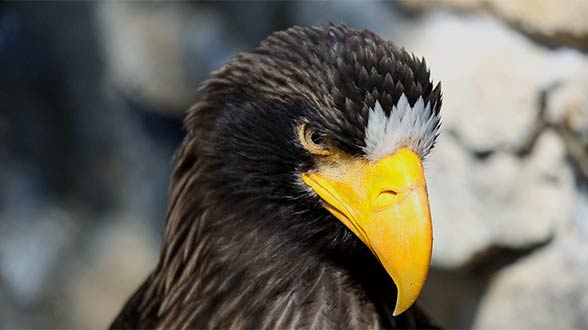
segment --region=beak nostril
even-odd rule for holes
[[[398,194],[396,191],[390,190],[385,190],[379,193],[381,194],[379,195],[386,194],[394,196]]]
[[[379,193],[374,202],[374,207],[379,208],[383,207],[387,207],[389,206],[396,201],[396,198],[398,194],[396,191],[392,190],[384,190]]]

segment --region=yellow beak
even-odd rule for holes
[[[303,173],[301,179],[323,199],[326,208],[368,246],[392,278],[398,290],[397,299],[393,315],[395,316],[407,310],[417,299],[423,287],[429,270],[432,247],[432,236],[431,219],[426,185],[421,161],[419,157],[407,148],[403,148],[392,155],[373,163],[355,158],[336,156],[321,166],[317,172]]]

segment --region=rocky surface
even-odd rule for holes
[[[583,293],[588,283],[588,250],[585,245],[588,199],[579,191],[586,188],[588,98],[586,80],[588,76],[588,57],[577,51],[566,49],[552,50],[539,46],[490,17],[457,15],[445,12],[422,15],[418,28],[402,41],[406,47],[425,57],[434,70],[433,77],[443,82],[444,91],[443,133],[427,167],[435,236],[433,270],[432,293],[449,286],[455,299],[448,301],[425,296],[425,305],[449,326],[485,328],[586,328],[587,304]]]
[[[444,129],[455,133],[463,140],[464,146],[474,152],[483,152],[493,150],[512,152],[523,148],[534,133],[541,92],[556,83],[588,76],[588,60],[580,53],[568,50],[547,51],[543,48],[534,44],[522,36],[514,33],[494,19],[483,17],[467,17],[441,13],[421,17],[421,24],[412,32],[403,36],[401,43],[419,55],[426,58],[431,67],[436,67],[432,77],[442,82],[444,89]]]
[[[588,287],[588,242],[586,238],[588,234],[588,196],[584,193],[574,200],[576,217],[559,223],[557,233],[552,242],[531,255],[508,267],[503,269],[496,274],[481,301],[479,311],[473,327],[481,329],[503,329],[507,328],[524,329],[588,329],[588,298],[586,294]]]
[[[419,29],[405,40],[406,47],[425,57],[430,65],[435,68],[434,78],[442,81],[444,89],[444,104],[443,131],[430,165],[430,186],[432,211],[436,215],[435,224],[436,241],[434,262],[447,268],[462,265],[489,246],[493,245],[510,247],[523,246],[546,240],[553,234],[555,224],[573,217],[572,201],[576,193],[573,171],[568,161],[562,137],[543,124],[546,116],[542,97],[547,98],[550,110],[563,102],[553,99],[557,94],[544,95],[549,88],[562,81],[571,81],[588,77],[588,59],[574,51],[546,51],[489,18],[463,17],[444,14],[433,14],[423,19]],[[459,39],[460,43],[451,43],[452,39]]]
[[[0,282],[0,328],[68,327],[83,328],[105,327],[132,290],[138,286],[155,262],[166,203],[171,154],[182,137],[180,122],[197,84],[239,50],[252,48],[270,32],[296,24],[306,25],[340,20],[356,27],[367,27],[427,59],[434,79],[443,83],[444,97],[442,135],[426,164],[435,236],[432,272],[420,302],[445,328],[514,328],[519,329],[588,328],[588,245],[588,57],[586,47],[585,1],[537,1],[525,7],[526,2],[487,0],[445,0],[437,2],[364,2],[172,3],[122,3],[0,4],[0,60],[4,65],[0,81]]]
[[[515,248],[524,247],[549,240],[554,235],[558,221],[566,221],[576,216],[573,209],[575,194],[573,173],[567,161],[561,138],[552,131],[545,131],[538,139],[532,151],[521,165],[517,155],[501,152],[496,152],[481,160],[474,155],[465,153],[460,147],[458,142],[452,135],[439,140],[439,149],[432,158],[429,175],[429,187],[432,213],[435,215],[434,228],[435,237],[434,264],[443,267],[456,267],[466,264],[490,247],[497,246]]]
[[[550,50],[534,43],[491,17],[432,12],[421,16],[422,23],[403,40],[403,44],[425,58],[434,70],[432,76],[441,81],[444,88],[443,133],[428,165],[428,173],[435,238],[431,292],[425,292],[424,303],[437,317],[451,327],[502,328],[586,328],[587,305],[583,293],[588,283],[586,263],[588,252],[582,240],[588,237],[585,230],[588,217],[580,190],[586,187],[586,180],[588,100],[586,81],[588,77],[588,58],[581,52],[569,49]],[[444,287],[449,287],[451,299],[441,302],[433,296]]]
[[[113,214],[110,219],[103,219],[110,224],[98,230],[96,234],[88,244],[88,252],[74,262],[66,279],[69,284],[65,289],[62,302],[71,313],[69,317],[73,328],[106,328],[118,313],[121,307],[135,290],[138,282],[144,280],[155,265],[158,255],[157,243],[159,239],[154,237],[152,232],[141,224],[141,219],[137,219],[135,214]]]
[[[197,8],[186,3],[169,6],[148,5],[129,2],[113,2],[99,4],[97,12],[105,46],[107,63],[115,86],[127,94],[153,108],[167,110],[187,108],[194,97],[194,91],[199,80],[226,62],[237,50],[237,46],[229,41],[228,31],[223,31],[222,21],[216,12],[206,7]]]
[[[556,84],[546,94],[546,102],[544,120],[550,125],[556,128],[564,139],[567,151],[573,165],[576,169],[578,173],[584,180],[588,180],[588,99],[585,94],[588,89],[588,77],[582,76],[575,79],[566,80]]]
[[[576,47],[588,51],[588,20],[584,19],[588,16],[588,2],[575,0],[536,0],[531,2],[527,1],[495,0],[453,0],[429,1],[419,0],[415,1],[407,0],[402,3],[408,8],[420,10],[437,6],[444,6],[464,12],[490,13],[501,19],[509,25],[518,29],[539,42],[552,46]]]

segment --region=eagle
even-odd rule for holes
[[[115,328],[248,328],[430,328],[435,326],[415,304],[428,274],[432,249],[432,228],[427,189],[422,162],[433,147],[440,128],[441,86],[433,83],[425,61],[368,30],[355,29],[337,23],[323,26],[295,27],[269,35],[254,51],[239,53],[199,87],[200,99],[189,111],[184,122],[186,135],[177,152],[161,252],[156,268],[130,298],[110,327]]]

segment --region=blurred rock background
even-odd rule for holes
[[[137,287],[157,260],[173,153],[182,138],[181,119],[195,97],[193,88],[240,50],[250,50],[273,30],[332,21],[368,28],[427,59],[435,81],[442,81],[444,90],[443,129],[438,145],[426,163],[435,233],[433,269],[420,303],[446,328],[588,329],[588,12],[588,0],[511,1],[507,0],[443,0],[439,1],[367,2],[224,2],[204,3],[104,2],[0,2],[0,328],[95,328],[107,326],[130,293]]]

